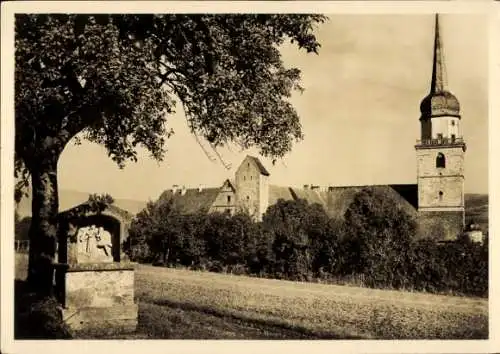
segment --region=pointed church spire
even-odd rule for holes
[[[442,41],[440,34],[439,15],[435,14],[435,21],[434,45],[433,58],[433,66],[430,92],[421,102],[420,108],[421,114],[421,121],[435,117],[451,116],[460,117],[460,105],[458,100],[447,88],[446,75],[446,71]]]
[[[437,13],[435,16],[435,29],[434,48],[433,69],[432,74],[431,89],[430,93],[433,94],[445,91],[446,87],[446,71],[443,51],[439,29],[439,16]]]

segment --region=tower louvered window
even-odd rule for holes
[[[444,154],[440,153],[439,152],[436,158],[436,167],[439,168],[445,168],[446,164],[446,160]]]

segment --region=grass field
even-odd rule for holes
[[[482,299],[371,289],[355,287],[284,281],[155,267],[139,264],[136,273],[136,298],[139,304],[139,324],[137,333],[123,338],[138,339],[146,338],[165,339],[365,339],[439,339],[488,338],[488,299]],[[22,277],[22,272],[16,271],[16,276]]]
[[[478,299],[341,286],[273,280],[162,268],[140,265],[136,277],[136,294],[141,306],[140,330],[157,338],[249,338],[382,338],[386,339],[399,338],[411,339],[422,338],[488,338],[488,302],[484,299]]]

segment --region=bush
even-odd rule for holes
[[[232,265],[228,267],[228,272],[235,275],[245,275],[249,273],[247,268],[245,265],[241,264],[235,264],[237,265]]]
[[[415,289],[432,292],[449,292],[457,294],[480,296],[484,297],[488,295],[488,246],[477,244],[464,240],[445,244],[441,244],[428,240],[413,243],[410,253],[409,272],[412,275],[411,282]]]
[[[128,248],[126,253],[125,254],[129,257],[131,261],[135,262],[148,263],[152,262],[154,256],[153,255],[147,244],[140,243],[132,246]]]
[[[156,260],[152,262],[152,265],[158,267],[164,267],[165,265],[165,263],[161,260]]]
[[[221,273],[225,273],[227,268],[222,262],[215,260],[217,261],[208,261],[206,267],[208,271],[212,272]]]

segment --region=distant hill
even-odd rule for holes
[[[16,232],[16,239],[28,239],[28,232],[31,220],[31,206],[32,200],[31,193],[28,197],[24,197],[18,205],[17,210],[21,221]],[[71,190],[59,190],[59,211],[61,212],[76,206],[88,200],[90,193]],[[135,215],[145,208],[147,203],[146,201],[141,201],[129,199],[114,199],[114,205],[128,212],[133,215]]]
[[[59,211],[64,211],[80,204],[88,200],[90,193],[71,190],[59,190]],[[144,209],[147,203],[146,201],[141,201],[129,199],[118,199],[114,198],[114,205],[134,215]],[[31,195],[22,199],[18,206],[18,211],[20,218],[29,217],[31,216],[31,201],[32,203]]]
[[[466,225],[473,220],[475,223],[479,224],[484,232],[488,231],[488,224],[489,202],[489,198],[487,194],[465,194],[465,211]]]

